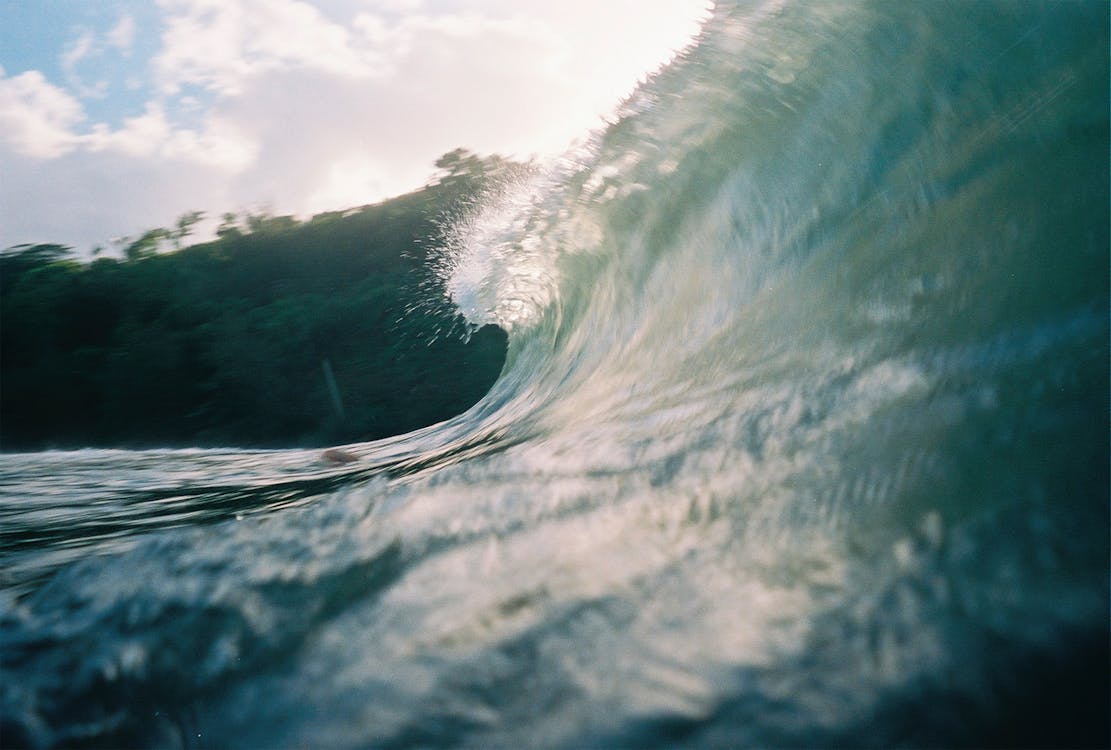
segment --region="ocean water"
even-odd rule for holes
[[[510,180],[456,219],[438,259],[443,289],[472,327],[496,322],[510,332],[508,363],[489,395],[464,415],[406,436],[348,447],[360,461],[332,467],[315,452],[212,450],[56,452],[0,455],[0,743],[5,747],[777,747],[1096,746],[1108,743],[1109,46],[1106,2],[941,2],[718,2],[698,38],[563,159]]]

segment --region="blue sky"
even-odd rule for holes
[[[172,222],[185,211],[202,210],[214,219],[222,212],[263,209],[300,216],[372,202],[417,187],[429,179],[435,157],[458,146],[522,157],[555,155],[596,126],[643,75],[661,65],[697,31],[707,0],[101,0],[11,0],[0,4],[0,248],[24,242],[62,242],[84,250]]]

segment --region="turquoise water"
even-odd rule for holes
[[[458,418],[396,439],[345,447],[362,460],[335,468],[306,451],[89,451],[1,456],[0,737],[4,746],[333,747],[719,747],[1098,745],[1108,742],[1108,22],[1106,3],[774,3],[718,4],[697,42],[623,104],[608,127],[559,160],[501,187],[456,221],[439,259],[443,289],[473,326],[496,322],[510,332],[508,364],[487,398]]]

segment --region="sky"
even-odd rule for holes
[[[366,204],[419,187],[433,175],[435,158],[455,147],[522,158],[554,156],[585,136],[647,75],[689,42],[706,14],[707,0],[96,0],[5,0],[0,3],[0,248],[31,242],[59,242],[85,252],[154,227],[171,226],[186,211],[203,210],[210,218],[200,231],[210,233],[222,212],[265,211],[300,216]]]

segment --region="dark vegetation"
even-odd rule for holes
[[[23,245],[7,249],[0,257],[0,444],[4,450],[89,446],[270,446],[321,445],[385,437],[428,425],[464,411],[486,392],[499,373],[505,358],[505,335],[491,326],[464,340],[464,326],[430,288],[429,251],[436,246],[440,220],[487,182],[519,166],[496,157],[480,158],[459,149],[440,158],[438,179],[419,191],[371,206],[317,215],[304,223],[287,216],[225,214],[216,241],[180,247],[201,214],[185,214],[172,229],[155,229],[121,245],[124,257],[78,262],[70,248],[57,245]]]

